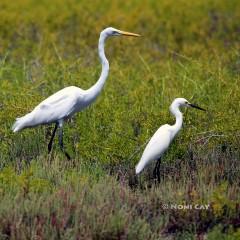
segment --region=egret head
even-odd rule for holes
[[[101,35],[105,36],[103,37],[116,36],[125,36],[140,37],[140,35],[138,34],[133,33],[119,30],[115,28],[111,27],[107,27],[109,28],[105,28],[101,33]]]
[[[196,105],[191,103],[187,100],[184,98],[176,98],[173,102],[171,106],[180,107],[190,107],[198,109],[203,111],[207,111],[206,110]]]

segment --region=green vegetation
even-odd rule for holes
[[[30,0],[13,1],[1,0],[0,5],[0,162],[0,239],[204,239],[240,239],[240,149],[240,103],[240,27],[240,4],[238,0],[225,1],[221,0],[181,1],[165,0],[122,1],[98,0],[90,3],[85,0],[40,1]],[[94,105],[77,115],[65,125],[65,144],[73,159],[68,161],[55,143],[52,155],[47,155],[47,146],[53,126],[40,127],[13,134],[11,128],[15,118],[24,115],[45,98],[65,86],[75,85],[87,90],[97,80],[101,69],[97,55],[97,44],[99,33],[106,26],[112,26],[117,28],[142,34],[143,38],[110,38],[106,45],[106,53],[110,62],[110,75],[103,91]],[[161,183],[157,185],[152,177],[152,166],[145,170],[140,179],[134,176],[134,169],[146,142],[161,124],[174,121],[168,110],[169,105],[175,97],[184,97],[208,109],[207,114],[193,110],[184,110],[184,127],[165,156],[161,171]],[[210,204],[210,210],[194,210],[164,209],[162,204]]]

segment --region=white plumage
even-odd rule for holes
[[[139,162],[136,167],[136,174],[138,174],[151,162],[155,160],[159,160],[164,153],[169,147],[172,141],[176,135],[180,130],[182,126],[183,119],[182,114],[179,109],[179,107],[183,106],[188,107],[193,107],[201,110],[205,110],[193,104],[189,103],[186,99],[182,98],[176,98],[172,103],[170,107],[170,110],[172,114],[176,117],[176,123],[172,126],[167,124],[163,125],[157,130],[148,143],[145,149]]]
[[[157,160],[168,148],[170,144],[171,140],[171,132],[169,131],[169,127],[171,127],[167,124],[162,126],[155,132],[155,133],[150,140],[145,149],[143,153],[140,161],[136,167],[136,174],[139,174],[144,168],[147,164],[154,160]]]
[[[49,97],[43,101],[37,106],[35,107],[33,111],[20,118],[18,118],[13,126],[13,131],[16,132],[28,127],[33,127],[38,125],[54,123],[60,120],[64,120],[70,117],[75,113],[81,110],[89,104],[87,100],[87,91],[74,86],[70,86],[63,89],[57,92]]]
[[[57,123],[54,130],[50,141],[48,147],[49,152],[51,151],[53,138],[58,127],[60,127],[59,141],[61,149],[63,150],[62,133],[62,128],[64,120],[68,119],[74,114],[82,110],[96,100],[102,89],[107,78],[109,71],[109,64],[107,59],[105,55],[104,48],[105,41],[108,37],[113,36],[119,36],[121,35],[137,37],[141,35],[123,31],[110,27],[103,30],[100,34],[98,49],[99,56],[102,66],[102,71],[99,79],[90,89],[84,90],[74,86],[67,87],[57,92],[43,101],[37,106],[33,110],[33,111],[20,118],[17,118],[12,128],[13,132],[19,131],[25,128],[32,127],[44,124]],[[68,158],[70,158],[68,154],[65,152]]]

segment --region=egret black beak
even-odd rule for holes
[[[189,103],[189,106],[203,111],[207,111],[206,110],[194,104]]]
[[[142,36],[141,35],[129,32],[124,31],[120,31],[119,29],[119,33],[122,35],[129,36],[138,37]]]

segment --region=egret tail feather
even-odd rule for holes
[[[31,126],[30,122],[31,123],[32,116],[29,114],[28,114],[24,116],[19,118],[16,118],[16,120],[12,127],[13,132],[17,132],[27,127],[30,127]]]
[[[137,165],[135,171],[136,169],[136,174],[139,174],[143,169],[145,165],[144,163],[140,161]]]

